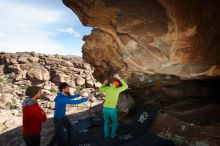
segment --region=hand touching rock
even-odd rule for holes
[[[120,78],[119,74],[116,74],[112,77],[119,80],[121,80],[121,76]]]

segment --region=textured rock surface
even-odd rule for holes
[[[105,75],[125,70],[130,72],[127,76],[129,79],[132,73],[138,72],[156,75],[159,74],[169,74],[178,76],[182,78],[194,78],[202,75],[215,76],[219,76],[219,70],[220,60],[218,56],[220,55],[219,47],[220,37],[219,39],[220,32],[219,28],[220,22],[220,12],[218,7],[220,3],[218,0],[205,1],[195,0],[191,1],[187,0],[178,1],[172,0],[150,0],[146,1],[140,0],[124,0],[120,1],[112,0],[63,0],[65,5],[72,9],[76,14],[84,25],[94,27],[91,36],[84,36],[85,44],[83,47],[83,59],[95,67],[95,77],[102,80]]]
[[[134,100],[135,104],[139,107],[147,103],[156,104],[161,107],[161,111],[153,127],[152,131],[160,136],[174,140],[177,145],[185,146],[204,145],[216,146],[220,144],[219,132],[220,128],[219,109],[219,87],[220,83],[217,79],[220,75],[220,61],[219,57],[220,53],[220,11],[219,9],[220,1],[216,0],[207,1],[203,0],[135,0],[63,0],[64,4],[72,10],[80,19],[83,25],[93,27],[92,33],[88,36],[84,36],[83,59],[95,68],[94,75],[98,80],[102,81],[106,78],[110,78],[115,73],[119,73],[128,83],[131,89],[128,91]],[[129,103],[125,97],[120,102],[121,108]]]
[[[28,74],[29,79],[32,81],[38,81],[42,82],[43,80],[43,82],[51,80],[50,79],[50,75],[47,69],[41,66],[37,65],[33,65],[33,67],[29,70],[27,74]]]

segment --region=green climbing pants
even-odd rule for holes
[[[111,119],[112,123],[112,127],[111,134],[111,138],[114,138],[116,136],[116,132],[118,124],[117,122],[118,120],[117,121],[118,116],[117,113],[117,109],[113,108],[111,108],[103,107],[104,123],[104,137],[107,138],[109,137],[109,125],[110,127],[109,122]]]

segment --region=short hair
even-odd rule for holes
[[[41,89],[41,87],[35,86],[30,86],[26,89],[25,94],[25,95],[29,97],[29,98],[33,98]]]
[[[59,90],[61,93],[63,89],[67,87],[71,87],[65,82],[64,82],[60,84],[59,86]]]

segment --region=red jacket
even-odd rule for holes
[[[31,136],[40,135],[41,129],[41,125],[46,119],[47,118],[45,113],[39,106],[37,102],[32,99],[25,99],[27,100],[23,102],[22,112],[23,110],[23,128],[22,130],[24,135],[29,136]]]

